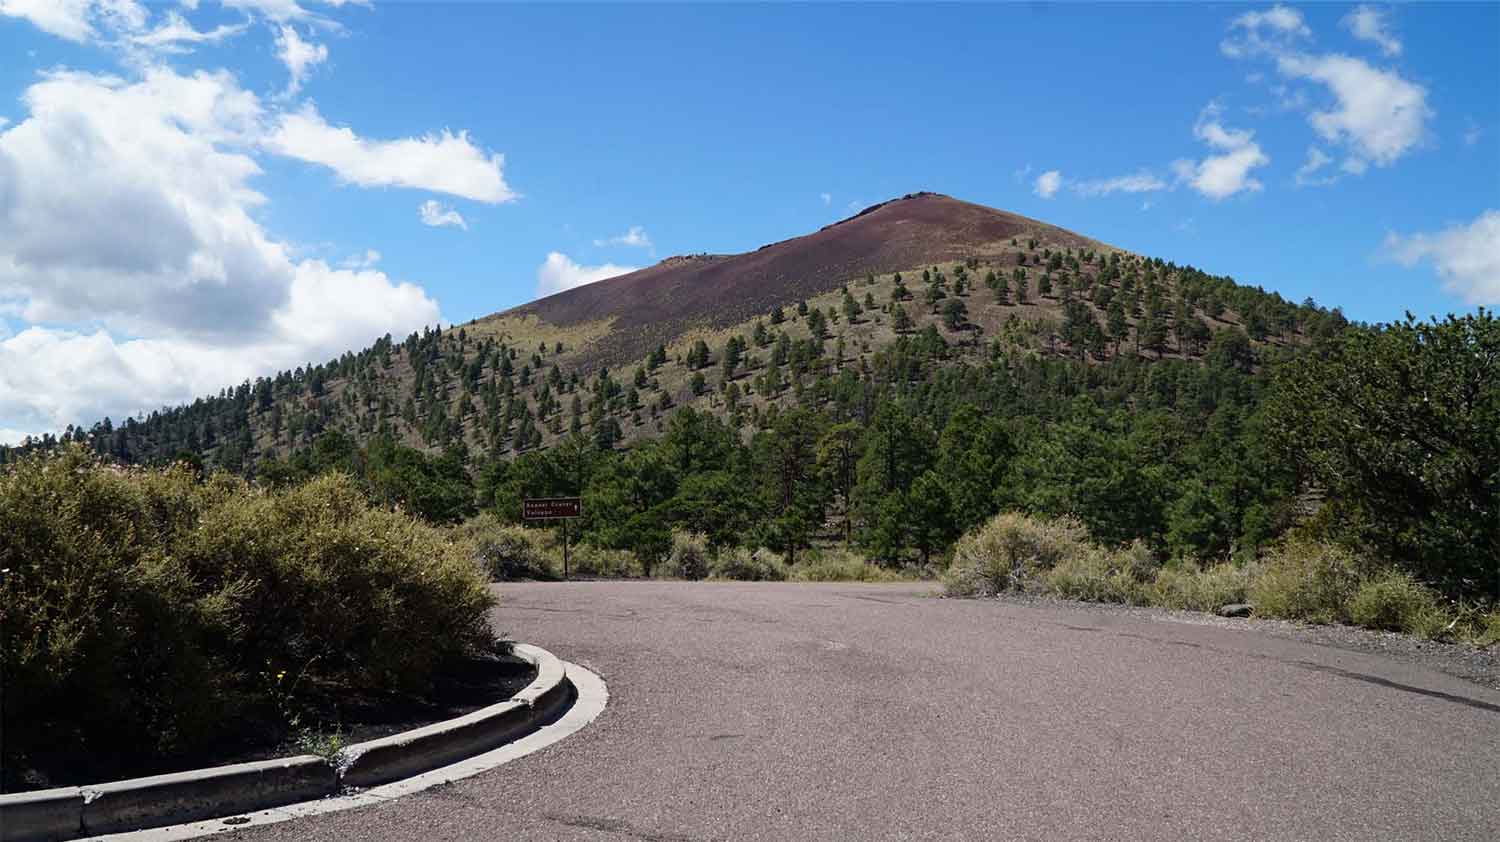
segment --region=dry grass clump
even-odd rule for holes
[[[894,582],[908,578],[895,571],[870,563],[864,557],[842,548],[810,552],[807,559],[794,565],[789,572],[789,578],[794,581],[821,582]]]
[[[946,593],[955,596],[987,596],[1009,590],[1019,590],[1036,581],[1063,560],[1082,556],[1093,549],[1084,526],[1078,521],[1067,518],[1048,520],[1005,511],[960,539],[954,547],[953,558],[944,582]]]
[[[689,580],[700,580],[706,578],[709,574],[710,561],[707,540],[703,534],[676,531],[672,536],[672,546],[663,572],[671,576]]]
[[[487,575],[496,581],[531,579],[551,580],[560,577],[562,568],[561,552],[547,532],[506,523],[492,513],[485,512],[455,528],[455,534],[470,545],[473,556]]]
[[[1247,601],[1250,588],[1259,571],[1258,565],[1223,563],[1204,568],[1193,561],[1185,561],[1178,564],[1164,567],[1158,571],[1151,586],[1150,602],[1154,605],[1173,609],[1212,612],[1223,606]]]
[[[1274,548],[1266,557],[1266,567],[1250,589],[1249,596],[1257,615],[1319,623],[1349,622],[1349,603],[1358,590],[1363,579],[1360,560],[1346,548],[1330,544],[1304,541],[1291,541]]]
[[[765,549],[750,550],[736,547],[723,549],[711,563],[709,574],[711,578],[747,581],[783,581],[789,576],[781,555]]]

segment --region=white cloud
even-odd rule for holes
[[[0,0],[0,15],[25,19],[49,34],[80,43],[100,37],[99,27],[114,32],[137,32],[145,26],[149,13],[138,0]]]
[[[224,7],[257,14],[277,23],[306,19],[312,17],[312,13],[300,5],[299,0],[220,0]]]
[[[288,70],[289,80],[285,94],[290,97],[299,91],[309,71],[314,67],[325,62],[328,57],[328,51],[325,45],[303,40],[298,34],[293,26],[285,25],[279,28],[275,41],[278,58]]]
[[[563,253],[554,251],[549,253],[546,259],[537,270],[537,296],[542,297],[608,278],[636,271],[639,267],[625,266],[608,263],[595,266],[580,265]]]
[[[1337,177],[1315,175],[1334,160],[1316,146],[1309,146],[1307,152],[1307,160],[1297,171],[1295,175],[1295,183],[1299,186],[1322,186],[1334,183]]]
[[[1108,195],[1117,192],[1131,193],[1154,192],[1168,189],[1170,184],[1153,174],[1144,170],[1134,174],[1074,183],[1073,188],[1079,195],[1088,197]]]
[[[456,227],[467,231],[467,224],[462,215],[455,209],[446,206],[435,200],[426,200],[418,207],[421,220],[425,225],[433,227]]]
[[[1239,58],[1260,53],[1282,51],[1297,41],[1310,38],[1312,34],[1299,10],[1289,7],[1277,5],[1267,10],[1246,12],[1232,20],[1230,26],[1231,35],[1220,43],[1221,52],[1230,57]]]
[[[249,27],[246,23],[220,25],[209,31],[199,31],[177,11],[168,11],[165,21],[154,29],[131,37],[130,42],[136,46],[167,53],[189,53],[191,44],[215,44],[242,33]]]
[[[350,269],[367,269],[372,268],[379,263],[383,256],[378,250],[369,249],[362,255],[351,255],[340,262],[341,268]]]
[[[1337,54],[1319,56],[1287,55],[1278,58],[1278,69],[1285,76],[1312,80],[1324,84],[1334,96],[1333,108],[1311,111],[1307,119],[1316,132],[1328,142],[1344,144],[1349,150],[1349,171],[1362,171],[1367,165],[1388,166],[1419,144],[1424,137],[1426,123],[1434,114],[1427,103],[1427,90],[1422,86],[1406,80],[1394,71],[1377,69],[1361,59]]]
[[[832,194],[825,192],[819,194],[823,204],[826,206],[830,206],[832,201]]]
[[[33,430],[59,429],[70,423],[87,425],[107,415],[117,420],[136,412],[186,402],[229,385],[312,361],[326,361],[351,348],[364,346],[385,333],[400,335],[441,320],[437,304],[415,285],[393,282],[381,272],[331,269],[320,261],[307,261],[297,266],[285,304],[273,313],[268,333],[249,344],[229,346],[171,337],[119,340],[103,329],[86,332],[33,326],[0,343],[0,418]]]
[[[1388,11],[1371,5],[1359,5],[1339,21],[1356,38],[1374,43],[1379,46],[1383,54],[1389,57],[1399,56],[1402,51],[1402,43],[1395,37],[1390,28]]]
[[[490,203],[510,202],[520,197],[507,186],[503,173],[503,154],[485,152],[471,142],[466,132],[443,131],[440,135],[380,141],[361,138],[348,128],[330,126],[312,105],[295,113],[283,115],[265,143],[273,152],[330,168],[344,180],[363,187],[392,186],[423,189]]]
[[[400,333],[441,320],[438,306],[421,288],[372,270],[373,252],[363,266],[336,270],[317,260],[300,260],[262,228],[251,212],[266,200],[249,185],[260,168],[247,153],[260,135],[264,114],[261,104],[226,72],[183,74],[152,67],[136,82],[96,74],[53,72],[26,90],[23,100],[29,115],[0,132],[0,310],[34,323],[0,341],[0,422],[11,431],[52,429],[181,402],[252,376],[336,355],[388,332]]]
[[[0,301],[27,321],[101,321],[137,335],[169,330],[201,337],[234,335],[256,330],[283,300],[293,270],[283,246],[269,239],[249,211],[264,200],[248,183],[261,170],[249,156],[217,145],[252,135],[261,110],[255,96],[240,89],[228,74],[200,72],[188,77],[158,68],[133,85],[113,77],[74,73],[54,73],[28,89],[23,98],[31,115],[0,134]]]
[[[1231,36],[1221,44],[1221,51],[1234,58],[1271,58],[1282,78],[1321,84],[1332,97],[1332,104],[1321,109],[1311,103],[1305,91],[1281,86],[1273,88],[1285,110],[1306,111],[1309,124],[1325,142],[1344,146],[1347,155],[1339,167],[1345,172],[1359,174],[1372,166],[1388,167],[1424,140],[1427,122],[1435,115],[1427,103],[1427,88],[1403,78],[1396,70],[1376,68],[1365,60],[1337,53],[1316,54],[1304,51],[1299,43],[1312,35],[1297,10],[1277,5],[1268,11],[1244,13],[1230,23]],[[1388,31],[1384,12],[1366,4],[1355,9],[1343,22],[1358,37],[1376,41],[1389,56],[1400,53],[1400,44]]]
[[[626,233],[608,239],[598,239],[593,241],[596,247],[623,246],[650,249],[654,246],[643,226],[631,226]]]
[[[1500,210],[1488,209],[1470,224],[1457,224],[1435,234],[1419,233],[1409,236],[1389,234],[1385,242],[1386,253],[1403,265],[1412,266],[1423,260],[1431,261],[1440,278],[1446,291],[1474,305],[1500,305]]]
[[[1252,170],[1267,165],[1270,159],[1253,139],[1253,131],[1225,127],[1221,122],[1222,108],[1216,103],[1210,103],[1202,112],[1194,127],[1195,136],[1221,153],[1196,162],[1186,159],[1175,161],[1172,166],[1179,182],[1184,182],[1200,193],[1217,201],[1241,192],[1262,190],[1262,184],[1251,175]]]
[[[1055,195],[1062,185],[1063,180],[1060,172],[1056,170],[1049,170],[1038,176],[1034,182],[1033,192],[1038,196],[1044,199],[1050,199]]]

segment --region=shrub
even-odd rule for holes
[[[753,552],[743,548],[722,549],[710,566],[710,577],[717,579],[727,579],[747,581],[780,581],[787,579],[787,570],[782,558],[777,554],[764,549],[758,549]]]
[[[865,582],[889,582],[902,580],[903,576],[895,571],[872,564],[862,557],[843,548],[809,554],[810,558],[794,565],[789,572],[789,578],[795,581],[823,582],[840,581]]]
[[[988,596],[1007,590],[1023,588],[1064,559],[1083,555],[1093,549],[1082,523],[1070,518],[1047,520],[1007,511],[998,515],[961,538],[954,547],[953,560],[945,581],[946,593],[957,596]]]
[[[1443,607],[1436,592],[1416,581],[1409,573],[1386,569],[1359,586],[1349,605],[1348,614],[1353,623],[1373,629],[1404,632],[1425,638],[1440,637],[1453,619]]]
[[[707,577],[709,573],[709,561],[706,537],[701,534],[678,531],[672,534],[672,545],[667,562],[667,574],[689,580],[699,580]]]
[[[1291,541],[1276,548],[1267,556],[1267,565],[1251,586],[1249,595],[1258,615],[1319,623],[1348,622],[1348,605],[1361,584],[1360,566],[1353,553],[1336,545],[1305,541]]]
[[[571,549],[571,573],[579,575],[620,578],[630,577],[639,575],[639,567],[634,554],[625,550],[616,550],[598,547],[590,544],[583,544]]]
[[[375,692],[422,689],[445,662],[493,643],[487,615],[495,600],[462,544],[406,514],[372,508],[351,479],[329,475],[288,491],[270,492],[221,475],[200,483],[190,469],[142,470],[105,467],[79,448],[25,458],[0,471],[0,568],[12,569],[0,591],[0,616],[9,642],[5,649],[7,755],[74,752],[96,757],[154,755],[194,749],[221,737],[224,724],[263,704],[276,688],[342,688]]]
[[[1173,609],[1212,612],[1225,605],[1246,602],[1257,571],[1255,567],[1223,563],[1204,569],[1193,562],[1185,562],[1176,566],[1161,568],[1152,582],[1150,597],[1152,604]]]
[[[1109,552],[1096,547],[1086,552],[1065,557],[1043,575],[1047,589],[1061,597],[1083,601],[1143,605],[1149,602],[1149,589],[1137,575],[1135,554],[1128,550]]]
[[[560,553],[549,547],[548,535],[541,531],[504,523],[493,514],[487,512],[469,520],[456,529],[457,536],[469,543],[472,555],[486,574],[496,581],[523,579],[556,579],[560,574],[562,565]]]
[[[1473,643],[1480,647],[1489,647],[1500,643],[1500,608],[1487,613],[1476,625],[1476,629],[1473,635]]]

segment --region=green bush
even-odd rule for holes
[[[635,555],[629,551],[608,549],[589,544],[583,544],[572,548],[570,560],[571,573],[576,575],[621,578],[631,577],[640,575],[640,569]]]
[[[1009,590],[1024,588],[1040,579],[1041,575],[1064,559],[1082,556],[1094,549],[1082,524],[1071,518],[1048,520],[1008,511],[998,515],[961,538],[954,547],[953,561],[945,578],[945,590],[951,596],[986,596]]]
[[[1173,566],[1165,567],[1158,571],[1151,586],[1150,600],[1153,605],[1173,609],[1212,612],[1226,605],[1247,602],[1250,588],[1258,571],[1253,565],[1219,564],[1205,569],[1190,561]]]
[[[1349,620],[1349,604],[1362,583],[1361,565],[1351,552],[1337,545],[1304,541],[1292,541],[1277,547],[1268,554],[1265,568],[1252,584],[1249,594],[1257,615],[1319,623],[1345,622]]]
[[[0,471],[0,568],[9,568],[0,597],[5,646],[7,771],[25,765],[23,758],[43,753],[155,756],[196,749],[223,736],[222,729],[275,694],[336,687],[375,692],[422,689],[445,662],[493,643],[486,615],[495,600],[462,544],[406,515],[370,507],[354,483],[342,475],[323,476],[293,490],[270,492],[221,475],[200,483],[190,469],[143,470],[109,467],[75,447],[53,455],[26,457]]]
[[[1061,597],[1083,601],[1143,605],[1148,604],[1150,591],[1139,576],[1136,554],[1128,550],[1109,552],[1096,547],[1086,552],[1065,557],[1042,576],[1048,590]]]
[[[789,578],[794,581],[825,582],[843,581],[848,582],[888,582],[899,581],[904,578],[900,573],[868,562],[865,558],[847,550],[841,548],[810,553],[808,559],[794,564],[789,572]]]
[[[561,553],[551,546],[550,535],[543,531],[505,523],[493,514],[487,512],[465,522],[454,530],[458,536],[470,544],[472,554],[486,574],[496,581],[524,579],[555,579],[561,575]]]
[[[747,581],[781,581],[786,579],[788,574],[782,558],[776,553],[763,549],[758,549],[753,552],[744,548],[725,548],[712,562],[709,570],[711,578]]]
[[[1374,629],[1403,632],[1425,638],[1441,637],[1454,618],[1444,609],[1436,592],[1418,582],[1409,574],[1395,570],[1385,570],[1360,585],[1350,603],[1348,612],[1352,623]]]
[[[707,577],[709,573],[709,556],[706,537],[700,534],[677,531],[673,533],[671,550],[668,557],[666,571],[667,575],[689,580],[699,580]]]

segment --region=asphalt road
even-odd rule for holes
[[[1022,839],[1026,840],[1500,840],[1500,694],[1411,664],[1246,631],[1082,610],[931,598],[923,586],[644,582],[506,585],[497,628],[590,668],[608,682],[611,703],[594,724],[555,745],[480,776],[375,806],[246,831],[248,840],[699,840]]]

